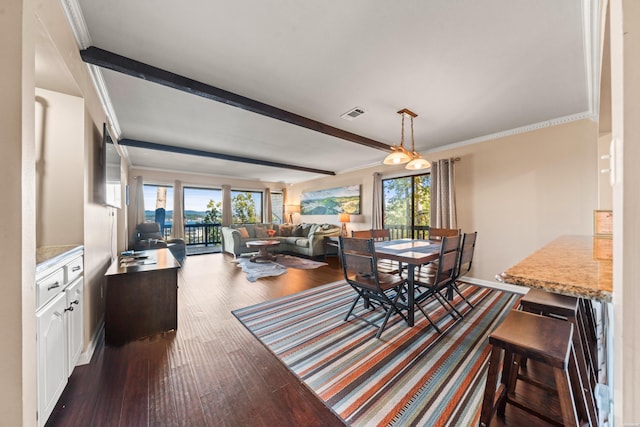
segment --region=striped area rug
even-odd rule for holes
[[[439,335],[420,312],[416,313],[415,327],[410,328],[397,316],[392,316],[380,339],[375,339],[376,328],[359,319],[343,320],[356,293],[343,280],[292,295],[234,311],[234,315],[331,409],[350,426],[434,426],[455,425],[464,426],[477,425],[484,387],[489,353],[488,336],[514,305],[517,299],[514,294],[468,285],[461,285],[461,292],[476,306],[473,310],[456,295],[455,304],[466,316],[455,323],[435,300],[425,306],[443,332]],[[360,308],[359,315],[373,322],[380,322],[383,317],[382,309],[371,311]]]

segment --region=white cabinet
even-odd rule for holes
[[[83,349],[83,257],[76,252],[64,254],[42,266],[36,275],[37,306],[36,311],[37,387],[38,415],[38,426],[44,426],[62,393]]]
[[[37,370],[38,392],[38,425],[44,425],[66,385],[68,376],[67,347],[67,325],[65,321],[66,298],[64,293],[60,293],[36,314],[37,322],[37,346],[38,352],[37,359],[38,363]]]
[[[81,277],[65,289],[66,300],[65,319],[67,327],[68,359],[68,376],[70,376],[77,363],[82,351],[83,345],[83,278]]]

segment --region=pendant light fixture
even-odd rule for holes
[[[404,109],[397,112],[402,115],[402,120],[401,139],[399,147],[395,145],[391,147],[393,151],[384,159],[383,163],[386,165],[395,165],[407,163],[412,160],[411,156],[404,146],[404,123],[406,112],[408,112],[415,116],[413,113],[406,109]],[[411,120],[414,118],[411,116]]]
[[[393,152],[384,159],[383,163],[389,165],[394,165],[408,163],[404,168],[411,170],[419,170],[429,168],[431,165],[426,159],[422,158],[420,154],[415,151],[413,120],[418,115],[413,112],[405,108],[397,112],[402,116],[402,126],[400,146],[392,146]],[[406,115],[410,118],[412,151],[408,152],[404,147],[404,120]]]

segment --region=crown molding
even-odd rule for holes
[[[421,152],[426,157],[430,154],[436,153],[478,143],[502,138],[515,135],[534,131],[546,128],[586,119],[597,121],[597,115],[590,111],[586,111],[584,112],[540,122],[525,126],[508,130],[449,144],[431,149]]]
[[[77,43],[80,49],[84,49],[92,44],[91,38],[80,6],[77,0],[60,0],[65,14],[70,25]]]
[[[92,41],[78,0],[60,0],[64,12],[76,40],[79,50],[83,50],[92,45]],[[86,64],[90,76],[98,95],[99,99],[104,110],[113,133],[113,137],[118,141],[121,137],[122,133],[100,68],[94,65]]]

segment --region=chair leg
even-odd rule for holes
[[[463,317],[461,313],[444,297],[441,295],[439,291],[434,291],[433,294],[440,304],[444,307],[454,320],[458,320],[458,318],[453,314],[452,310],[461,318]],[[451,310],[447,308],[448,305],[451,309]]]
[[[459,289],[455,281],[451,285],[451,289],[457,293],[471,308],[474,308],[474,305],[465,297],[462,294]]]
[[[423,314],[427,319],[429,322],[435,329],[439,334],[443,333],[433,321],[431,318],[422,307],[419,303],[417,303],[415,304],[418,308]]]
[[[347,321],[352,313],[355,307],[361,296],[358,292],[358,295],[354,300],[344,320],[345,321]]]

